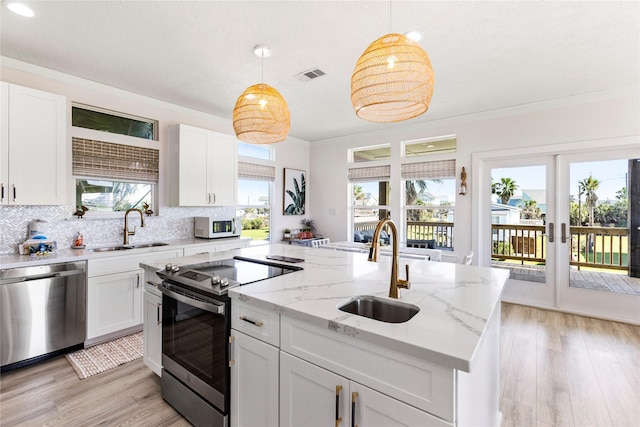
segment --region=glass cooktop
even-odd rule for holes
[[[301,267],[288,265],[237,256],[235,258],[183,266],[176,270],[160,270],[157,274],[169,283],[186,285],[209,294],[220,295],[226,294],[229,288],[248,284],[301,270]]]

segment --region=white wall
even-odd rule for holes
[[[348,227],[349,211],[349,198],[347,180],[347,152],[349,148],[389,143],[398,147],[402,141],[456,134],[457,138],[456,166],[459,181],[460,168],[464,166],[467,172],[467,195],[456,197],[455,253],[460,256],[472,249],[472,200],[479,195],[479,189],[474,187],[471,159],[472,153],[502,150],[508,155],[510,149],[522,147],[534,147],[541,153],[552,153],[560,145],[584,141],[603,140],[604,145],[608,139],[635,135],[640,146],[640,87],[634,86],[611,91],[583,95],[522,106],[413,125],[409,120],[404,127],[391,127],[387,130],[315,141],[311,145],[311,169],[310,180],[314,190],[312,197],[315,208],[313,213],[317,226],[325,235],[333,240],[350,240]],[[399,182],[400,157],[399,150],[392,150],[392,192],[395,188],[393,182]],[[399,196],[391,196],[392,219],[398,220],[401,208]],[[438,160],[443,156],[433,156],[428,159]]]
[[[71,137],[75,135],[85,137],[94,137],[97,132],[102,140],[109,141],[127,139],[129,143],[146,145],[155,143],[142,142],[138,139],[112,135],[105,133],[71,128],[71,102],[79,103],[156,120],[159,124],[159,140],[156,145],[160,150],[159,201],[158,211],[162,217],[163,212],[172,211],[172,216],[176,215],[175,209],[166,208],[168,199],[167,188],[167,157],[168,127],[175,124],[182,123],[233,135],[232,116],[233,105],[229,107],[228,117],[220,117],[186,108],[86,80],[1,56],[0,77],[3,81],[63,95],[67,98],[69,178],[69,215],[73,210],[73,192],[74,186],[71,180]],[[309,142],[299,139],[290,137],[285,141],[274,145],[275,151],[276,181],[273,187],[271,228],[274,242],[279,241],[284,228],[299,228],[300,216],[291,217],[282,215],[282,196],[283,167],[309,170]],[[35,218],[29,208],[20,207],[19,219],[25,221]],[[307,196],[307,211],[311,212],[313,202]],[[184,208],[184,216],[194,216],[193,210]],[[69,236],[60,236],[61,241],[76,235],[74,230]],[[308,195],[314,186],[307,184]],[[16,240],[3,235],[3,240]],[[113,220],[114,224],[120,225],[121,220]],[[119,243],[105,241],[98,238],[101,243]],[[155,236],[145,236],[151,240]]]

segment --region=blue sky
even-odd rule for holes
[[[571,194],[577,197],[578,191],[578,182],[589,177],[590,174],[601,183],[596,193],[600,201],[604,201],[608,199],[615,200],[616,192],[626,186],[626,173],[628,169],[628,160],[614,160],[607,161],[575,163],[570,164],[570,190]],[[544,166],[533,166],[529,167],[509,168],[492,169],[492,177],[496,183],[501,177],[508,177],[514,180],[520,189],[544,189]]]

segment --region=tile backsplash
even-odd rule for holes
[[[78,218],[70,214],[76,210],[68,206],[0,206],[0,255],[13,254],[18,253],[18,245],[26,240],[29,221],[37,219],[49,222],[49,239],[56,240],[59,248],[67,248],[71,246],[78,232],[82,233],[86,246],[101,246],[118,244],[122,243],[124,222],[123,218],[113,219],[100,219]],[[141,229],[139,215],[129,214],[130,228],[136,227],[136,234],[130,237],[131,243],[181,239],[193,237],[194,216],[235,216],[235,207],[201,207],[196,208],[162,207],[161,215],[145,217],[146,227]]]

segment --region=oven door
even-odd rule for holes
[[[198,294],[163,282],[159,287],[163,294],[162,347],[162,367],[224,414],[229,412],[229,355],[228,340],[230,324],[229,320],[230,304],[228,297],[217,299]]]

